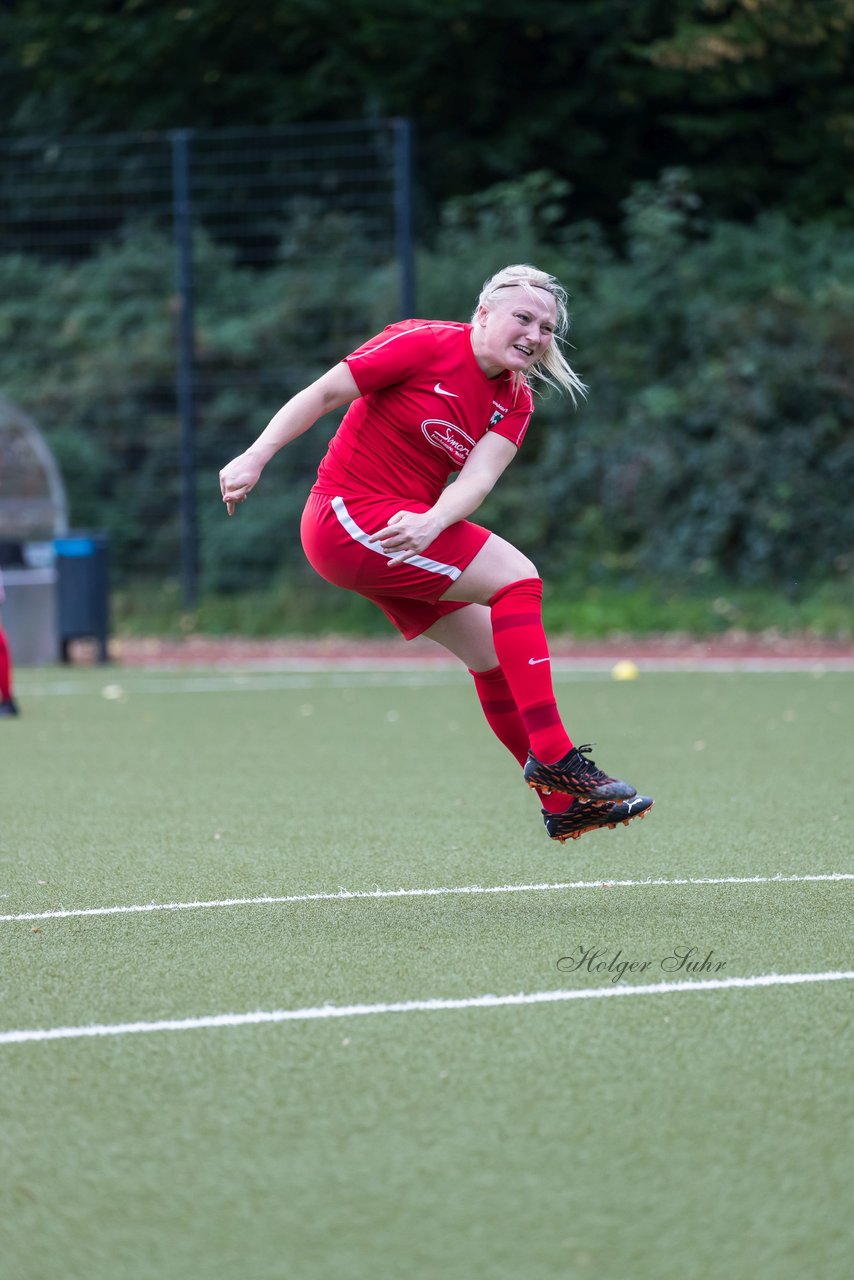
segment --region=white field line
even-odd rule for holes
[[[467,673],[461,668],[440,668],[434,669],[414,669],[363,671],[282,672],[278,674],[250,673],[229,673],[206,675],[147,676],[143,673],[120,671],[104,675],[104,684],[129,695],[223,693],[256,693],[294,690],[416,688],[464,685],[468,683]],[[39,683],[19,681],[18,690],[25,696],[39,697],[64,696],[99,696],[103,686],[90,682],[72,680]],[[611,680],[610,671],[569,670],[555,674],[563,682],[602,682]]]
[[[787,884],[854,881],[854,873],[833,872],[801,875],[785,875],[741,877],[659,878],[516,884],[489,886],[480,885],[366,890],[345,890],[278,896],[267,895],[224,899],[108,906],[0,915],[0,923],[144,913],[252,906],[263,906],[356,899],[385,899],[499,894],[616,888]]]
[[[660,656],[634,655],[629,644],[622,651],[587,655],[552,654],[552,667],[554,671],[610,673],[616,661],[622,658],[635,658],[641,671],[756,671],[849,671],[854,669],[854,657],[851,653],[738,655],[713,657],[677,652]],[[162,663],[124,667],[117,663],[116,670],[135,673],[184,675],[217,673],[270,674],[317,672],[345,672],[383,674],[391,672],[429,672],[450,671],[465,674],[457,660],[446,656],[404,656],[368,657],[239,659],[195,664],[179,663]]]
[[[201,675],[161,672],[149,674],[136,669],[112,670],[103,674],[103,686],[111,685],[129,694],[255,693],[272,691],[399,687],[419,687],[465,683],[467,679],[464,669],[406,669],[381,671],[337,670],[317,668],[305,671],[283,671],[276,673],[236,671]],[[26,696],[99,696],[102,686],[94,682],[69,679],[54,681],[28,681],[21,679],[18,684],[19,692]],[[578,672],[578,678],[588,678],[587,674]]]
[[[128,693],[151,694],[265,692],[291,689],[425,687],[467,683],[468,677],[461,666],[429,665],[370,666],[363,659],[357,664],[342,662],[333,666],[324,662],[278,663],[273,671],[262,666],[194,674],[183,668],[161,668],[149,672],[142,668],[112,669],[103,676],[104,682],[119,685]],[[844,657],[823,659],[769,658],[696,661],[673,659],[646,659],[640,664],[641,674],[747,673],[764,674],[854,672],[854,660]],[[552,668],[558,682],[611,680],[613,659],[555,659]],[[20,692],[29,697],[56,696],[96,696],[100,690],[95,682],[70,679],[43,681],[25,677],[19,680]]]
[[[394,1013],[431,1012],[518,1006],[619,997],[643,996],[833,982],[854,979],[854,971],[828,971],[809,973],[770,974],[747,977],[575,989],[562,989],[511,995],[485,995],[454,999],[432,999],[342,1006],[326,1005],[297,1009],[224,1014],[182,1019],[15,1030],[0,1032],[0,1045],[50,1040],[115,1036],[163,1031],[178,1031],[275,1023],[346,1018]]]

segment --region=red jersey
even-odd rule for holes
[[[526,381],[513,389],[513,376],[508,370],[492,380],[480,369],[472,349],[470,323],[409,320],[395,323],[344,358],[362,395],[351,404],[320,465],[315,491],[343,495],[369,493],[434,504],[452,472],[460,470],[474,445],[490,430],[520,447],[533,411],[533,397]]]

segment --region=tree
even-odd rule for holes
[[[841,216],[849,206],[852,136],[851,41],[853,0],[541,0],[529,13],[512,0],[188,0],[185,6],[163,6],[155,0],[11,0],[0,17],[0,109],[8,131],[18,134],[256,125],[401,114],[416,121],[419,183],[426,206],[537,170],[551,169],[574,185],[573,213],[616,224],[619,204],[634,183],[675,165],[692,165],[711,214],[750,216],[771,203],[802,217]]]
[[[788,207],[806,219],[830,214],[850,221],[854,203],[854,0],[702,0],[677,19],[673,33],[638,50],[660,74],[653,87],[664,121],[685,148],[685,160],[700,175],[699,188],[714,206],[738,214],[754,214],[766,206]]]

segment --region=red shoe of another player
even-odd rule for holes
[[[586,803],[582,804],[576,803],[562,813],[552,813],[542,810],[543,821],[549,837],[562,843],[569,839],[576,839],[585,833],[604,828],[614,829],[618,825],[626,825],[635,818],[643,818],[653,806],[654,801],[651,797],[637,796],[630,800],[615,804]]]

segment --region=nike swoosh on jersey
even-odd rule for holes
[[[438,394],[455,398],[459,398],[459,394],[443,389],[438,381],[434,386],[433,391]]]
[[[534,665],[545,662],[549,662],[551,658],[547,657],[546,658],[536,659],[532,658],[528,660],[528,665]]]

